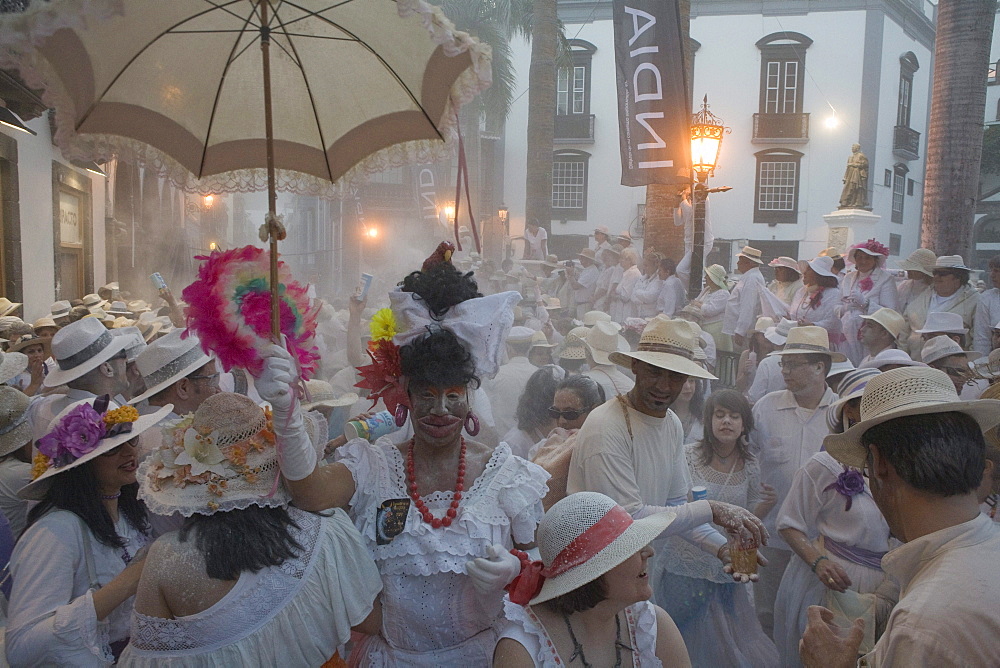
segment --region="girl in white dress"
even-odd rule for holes
[[[672,522],[675,514],[669,510],[635,521],[609,497],[595,492],[580,492],[567,496],[549,509],[538,528],[541,576],[514,588],[504,603],[507,620],[492,660],[494,668],[558,668],[572,665],[591,666],[676,667],[691,666],[683,642],[667,613],[648,601],[651,594],[648,569],[653,550],[648,544]]]
[[[137,497],[136,469],[138,436],[164,418],[172,408],[171,404],[141,418],[133,407],[111,408],[106,397],[72,403],[53,420],[50,433],[36,442],[35,479],[19,491],[20,498],[39,501],[28,514],[27,527],[18,541],[9,565],[13,581],[6,632],[6,657],[11,666],[111,666],[127,642],[134,597],[142,570],[150,530],[145,506]]]
[[[837,286],[838,280],[832,268],[833,260],[828,257],[818,257],[809,261],[803,275],[803,287],[798,290],[790,305],[788,317],[801,325],[814,325],[827,329],[832,347],[844,340],[840,330],[840,320],[836,310],[841,301],[841,293]]]
[[[730,295],[726,272],[722,266],[715,264],[705,269],[705,287],[696,299],[688,306],[694,306],[698,308],[700,313],[699,323],[703,330],[714,338],[718,351],[732,351],[732,344],[731,337],[722,333],[723,320],[727,303]]]
[[[723,571],[721,563],[679,536],[665,538],[653,565],[655,601],[669,612],[681,632],[693,664],[697,666],[771,666],[777,662],[777,650],[762,629],[754,611],[748,585],[734,582],[731,576]],[[741,394],[733,390],[721,390],[711,395],[705,403],[704,420],[708,432],[702,440],[685,447],[692,485],[707,488],[707,498],[734,504],[750,510],[759,517],[767,515],[775,505],[775,491],[761,484],[759,463],[748,450],[748,437],[754,427],[751,406]]]
[[[841,304],[838,311],[841,321],[841,329],[845,340],[840,350],[857,366],[867,353],[858,337],[862,315],[870,315],[882,307],[898,310],[899,306],[895,278],[883,268],[890,250],[872,238],[864,243],[853,246],[846,258],[855,265],[855,269],[847,273],[841,283]]]
[[[402,427],[408,415],[414,438],[397,445],[384,436],[373,444],[358,438],[337,449],[337,463],[319,466],[312,446],[296,432],[300,411],[289,387],[297,378],[286,352],[275,345],[257,389],[274,406],[276,431],[283,444],[281,468],[297,507],[316,511],[336,507],[347,509],[377,565],[383,582],[381,631],[354,645],[349,664],[360,666],[488,666],[501,624],[503,589],[520,571],[520,561],[507,550],[532,547],[548,476],[542,468],[512,454],[505,442],[494,449],[462,436],[463,424],[473,438],[478,432],[478,419],[470,410],[469,397],[480,378],[496,373],[513,316],[510,292],[482,299],[473,280],[445,261],[409,275],[390,297],[394,309],[390,334],[372,340],[381,361],[359,370],[381,398]]]
[[[130,642],[118,663],[134,668],[238,666],[319,666],[331,659],[350,638],[352,629],[365,633],[378,633],[380,616],[377,600],[382,580],[356,528],[342,510],[319,515],[289,506],[290,496],[278,477],[277,451],[271,418],[247,396],[222,392],[206,399],[197,411],[164,430],[162,445],[139,466],[140,496],[159,515],[178,513],[186,518],[180,530],[163,535],[151,546],[136,598]]]
[[[808,606],[834,607],[829,601],[838,593],[850,589],[860,594],[871,594],[882,583],[881,556],[890,549],[889,529],[872,496],[866,480],[860,472],[840,464],[826,450],[820,450],[795,474],[790,491],[779,511],[777,526],[782,536],[795,553],[784,574],[776,597],[774,638],[784,666],[799,666],[799,641],[806,627]],[[860,419],[860,400],[865,384],[881,372],[874,369],[860,369],[848,373],[841,382],[841,399],[829,407],[832,433],[841,432]],[[869,633],[874,632],[874,619],[867,619]]]

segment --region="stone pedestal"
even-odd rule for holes
[[[839,209],[823,216],[824,220],[828,226],[828,237],[827,246],[835,248],[838,252],[843,253],[851,246],[875,236],[875,227],[882,217],[867,210],[859,209]]]

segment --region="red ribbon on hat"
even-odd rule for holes
[[[553,559],[551,564],[546,567],[539,561],[530,561],[525,553],[515,550],[511,552],[521,560],[521,571],[506,588],[512,602],[519,605],[526,605],[540,592],[545,580],[559,575],[590,560],[614,541],[633,523],[633,519],[625,509],[617,505],[610,509],[601,519],[574,539]]]

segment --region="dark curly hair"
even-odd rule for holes
[[[474,387],[479,388],[480,380],[475,372],[475,364],[472,356],[450,330],[438,329],[400,348],[401,371],[411,384],[441,387],[466,386],[474,382]]]
[[[451,307],[470,299],[482,297],[472,272],[464,273],[458,271],[450,262],[440,262],[426,271],[415,271],[404,278],[400,285],[402,291],[415,293],[426,305],[434,319],[441,319]]]

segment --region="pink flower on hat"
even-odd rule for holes
[[[52,432],[37,441],[38,450],[54,461],[56,466],[65,465],[94,450],[106,432],[106,427],[101,415],[89,404],[81,404],[67,413]]]
[[[889,248],[872,238],[863,243],[856,244],[852,246],[852,250],[857,249],[863,249],[888,257],[889,253],[890,253]]]

